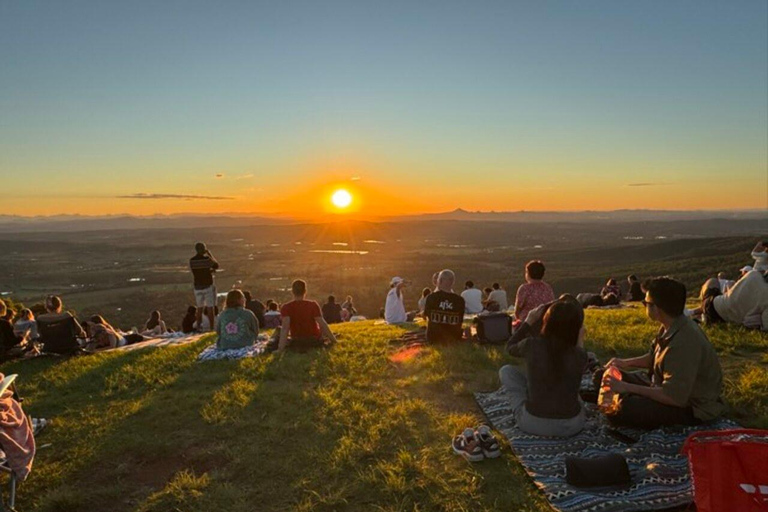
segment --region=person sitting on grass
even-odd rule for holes
[[[21,335],[17,335],[14,331],[13,325],[7,318],[7,312],[11,309],[6,306],[4,301],[0,300],[0,353],[2,358],[8,357],[21,354],[20,348],[24,346],[28,340],[28,336],[26,332]]]
[[[575,435],[583,429],[586,420],[585,411],[579,395],[582,375],[588,359],[583,343],[585,331],[583,325],[584,311],[575,300],[557,300],[547,308],[542,306],[529,314],[525,322],[533,324],[543,321],[540,336],[532,336],[508,347],[510,354],[524,359],[525,369],[509,365],[503,366],[499,372],[501,384],[510,395],[518,428],[530,434],[545,436],[568,437]]]
[[[492,301],[497,303],[500,311],[506,311],[508,308],[508,300],[507,295],[505,290],[503,290],[498,282],[494,282],[492,286],[492,290],[487,298],[490,303]]]
[[[762,272],[768,271],[768,242],[762,241],[757,243],[752,252],[751,255],[755,261],[753,269]]]
[[[255,343],[259,330],[258,320],[252,311],[245,308],[246,302],[244,294],[238,288],[227,292],[225,308],[217,318],[216,327],[217,338],[216,345],[218,350],[238,349],[251,346]]]
[[[483,295],[482,291],[474,286],[474,281],[468,280],[465,284],[465,289],[462,291],[461,296],[464,300],[466,307],[466,314],[477,314],[483,311],[484,308],[483,303]],[[439,287],[439,280],[438,285]]]
[[[291,287],[294,299],[283,305],[280,312],[282,319],[282,325],[275,329],[272,340],[280,340],[277,344],[277,350],[282,351],[288,348],[301,350],[326,346],[323,336],[333,345],[337,342],[335,336],[324,319],[317,301],[306,300],[307,287],[303,280],[295,280]]]
[[[668,277],[657,277],[642,284],[647,296],[643,302],[647,315],[651,320],[660,324],[660,329],[648,353],[629,359],[612,358],[607,365],[621,370],[621,381],[605,373],[602,384],[620,395],[617,408],[606,416],[613,425],[650,429],[671,425],[695,425],[716,419],[724,413],[725,407],[721,397],[723,382],[721,369],[717,354],[706,335],[693,320],[685,316],[686,289],[683,283]],[[628,372],[639,368],[642,372]]]
[[[426,303],[428,297],[432,292],[431,288],[425,287],[422,291],[422,295],[420,299],[418,300],[418,304],[419,314],[424,315]]]
[[[33,340],[38,338],[37,324],[32,311],[25,307],[20,313],[18,318],[13,325],[14,333],[18,336],[22,336],[26,335],[28,339]]]
[[[243,291],[246,301],[245,307],[255,314],[260,326],[264,326],[266,322],[264,316],[267,308],[262,302],[257,299],[253,298],[250,291]]]
[[[154,337],[168,333],[165,322],[161,319],[161,315],[159,311],[155,310],[150,313],[150,317],[145,324],[143,332],[141,334],[148,337]]]
[[[185,315],[182,320],[181,329],[184,334],[191,334],[196,332],[195,324],[197,317],[197,306],[189,306]]]
[[[643,300],[645,296],[644,292],[642,290],[642,286],[639,280],[636,275],[632,274],[633,275],[629,275],[627,279],[629,287],[626,300],[629,302],[638,302]]]
[[[267,310],[265,313],[265,322],[264,329],[273,329],[279,327],[281,324],[281,317],[279,309],[279,304],[273,300],[269,300],[267,304]]]
[[[46,312],[37,316],[38,326],[40,329],[40,324],[53,323],[65,320],[70,321],[73,325],[74,334],[79,338],[85,337],[85,333],[82,327],[77,320],[68,312],[63,310],[63,303],[60,297],[53,295],[48,295],[45,300],[45,306]]]
[[[621,295],[621,289],[617,282],[614,278],[610,278],[606,283],[606,285],[601,289],[600,296],[604,297],[610,294],[620,297]]]
[[[341,306],[338,304],[336,302],[335,296],[331,295],[327,298],[327,303],[324,304],[322,308],[322,316],[328,324],[342,323],[341,310]]]
[[[463,331],[462,327],[465,310],[465,301],[463,297],[453,292],[452,288],[455,281],[455,275],[453,271],[446,269],[439,273],[437,281],[437,291],[430,293],[427,297],[424,311],[424,315],[427,320],[426,340],[430,343],[455,342],[462,340]]]
[[[714,278],[709,279],[703,286],[701,294],[702,302],[701,307],[693,314],[701,314],[705,324],[730,323],[740,324],[750,328],[761,328],[768,331],[768,278],[756,269],[748,272],[724,293],[721,293],[719,280]]]
[[[359,315],[354,305],[353,297],[351,295],[347,295],[346,300],[342,304],[342,309],[349,312],[350,317]]]
[[[117,348],[128,344],[126,337],[117,329],[110,324],[100,315],[92,315],[90,319],[84,322],[86,332],[89,340],[85,348],[90,351],[95,350],[109,348]]]
[[[384,319],[387,324],[397,324],[404,323],[408,320],[403,297],[403,291],[406,285],[406,281],[401,278],[396,276],[391,279],[390,288],[386,297],[384,312]]]
[[[515,301],[515,328],[526,320],[528,313],[535,308],[543,304],[554,301],[555,297],[552,287],[547,283],[543,281],[545,270],[545,265],[540,261],[534,260],[527,263],[525,270],[525,277],[526,283],[521,285],[518,289]]]

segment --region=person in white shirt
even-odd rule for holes
[[[493,283],[492,287],[493,291],[489,295],[488,300],[496,302],[499,306],[499,311],[506,311],[508,308],[508,301],[506,291],[501,288],[499,283]]]
[[[701,311],[706,324],[713,324],[721,322],[726,322],[740,324],[753,328],[760,327],[764,330],[768,330],[768,282],[762,272],[753,270],[747,273],[724,294],[720,293],[718,279],[711,279],[703,286]]]
[[[461,297],[465,300],[465,314],[477,314],[483,311],[484,307],[482,302],[483,298],[481,290],[474,287],[474,283],[471,281],[466,281],[465,286],[465,290],[461,293]]]
[[[768,271],[768,242],[761,241],[756,245],[751,254],[755,261],[753,269],[762,272]]]
[[[403,295],[403,290],[407,283],[400,277],[393,277],[390,283],[390,289],[387,295],[385,304],[384,317],[387,324],[397,324],[407,322],[407,315],[404,304]]]
[[[727,279],[726,275],[723,271],[718,273],[718,278],[720,289],[722,293],[726,293],[730,287],[734,285],[734,281]]]

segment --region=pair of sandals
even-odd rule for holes
[[[498,458],[501,454],[501,449],[498,441],[489,427],[485,425],[481,425],[477,429],[467,428],[453,439],[452,448],[455,454],[460,455],[470,462],[479,462],[487,458]]]

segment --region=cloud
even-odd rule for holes
[[[216,175],[215,173],[215,178],[219,179],[224,177],[224,174],[222,173],[217,173]]]
[[[234,199],[233,197],[221,196],[192,195],[188,194],[160,194],[154,193],[150,194],[146,193],[137,193],[133,194],[115,196],[116,198],[125,199],[172,199],[195,200],[230,200]]]
[[[360,181],[361,179],[361,177],[359,176],[352,176],[350,179],[350,181]]]
[[[253,178],[254,175],[252,174],[245,174],[241,175],[235,176],[235,179],[239,179],[238,180],[242,179],[246,179]]]
[[[641,183],[633,183],[627,184],[627,186],[632,187],[642,187],[653,186],[664,185],[664,183],[643,182],[639,182]]]

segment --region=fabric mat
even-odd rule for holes
[[[649,431],[634,429],[617,429],[620,433],[638,440],[633,444],[626,444],[608,435],[609,425],[593,404],[587,404],[587,424],[581,433],[571,438],[549,438],[526,434],[517,428],[507,394],[501,389],[495,392],[475,394],[475,399],[491,424],[508,439],[515,454],[525,470],[543,492],[553,508],[565,512],[585,512],[589,511],[612,512],[653,511],[688,505],[692,502],[692,492],[686,456],[679,455],[686,436],[697,430],[719,430],[739,427],[736,423],[729,420],[720,420],[716,423],[695,427],[670,427]],[[627,459],[633,483],[628,487],[616,488],[577,488],[567,484],[565,478],[565,456],[592,458],[602,456],[611,452],[619,453]]]
[[[191,334],[189,335],[148,339],[144,341],[120,347],[98,350],[98,352],[121,351],[130,351],[150,347],[180,346],[198,341],[204,334]]]
[[[268,340],[260,339],[254,345],[240,349],[218,350],[215,343],[208,346],[199,354],[197,358],[199,362],[215,360],[233,360],[259,356],[265,353]]]

